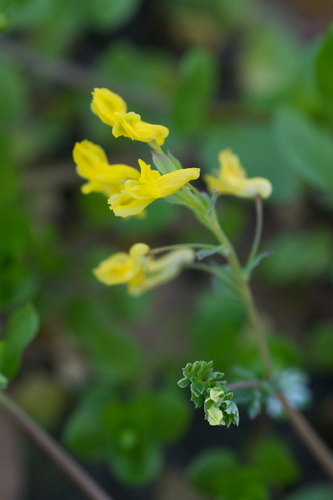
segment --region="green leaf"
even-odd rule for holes
[[[322,322],[313,326],[307,335],[306,350],[306,355],[309,365],[317,371],[330,374],[333,373],[333,322]]]
[[[6,387],[8,383],[8,379],[0,373],[0,389],[2,389],[6,388]]]
[[[34,338],[38,332],[39,322],[38,316],[32,304],[29,303],[14,312],[10,317],[6,333],[6,338],[3,353],[3,357],[1,371],[6,377],[11,378],[17,373],[20,367],[22,353],[25,348]]]
[[[173,162],[167,156],[154,151],[153,150],[152,155],[154,164],[158,170],[162,175],[170,173],[177,170]]]
[[[191,463],[187,471],[187,473],[192,484],[201,492],[210,495],[215,495],[222,494],[230,488],[230,484],[233,480],[238,470],[238,461],[234,452],[226,448],[210,448],[199,454]]]
[[[275,114],[273,125],[276,140],[285,163],[311,185],[333,193],[333,165],[332,161],[333,153],[333,140],[331,134],[326,130],[320,127],[313,122],[306,116],[297,111],[290,108],[281,108]]]
[[[252,442],[251,451],[253,463],[261,477],[262,481],[270,486],[288,486],[294,483],[298,478],[300,474],[299,468],[287,446],[283,442],[273,439],[268,439],[257,444]]]
[[[185,133],[191,134],[204,128],[207,117],[208,106],[213,96],[215,90],[217,79],[217,63],[214,57],[211,53],[203,49],[195,48],[188,52],[182,61],[179,74],[179,79],[174,99],[172,116],[176,127]]]
[[[333,496],[333,489],[330,485],[322,484],[318,484],[316,485],[308,485],[301,488],[299,490],[284,497],[283,500],[332,500]]]
[[[301,282],[315,277],[328,271],[331,259],[333,242],[330,234],[324,229],[318,228],[307,232],[299,233],[281,234],[268,242],[269,248],[274,249],[274,255],[269,259],[262,262],[259,270],[264,278],[278,284],[290,284],[298,281]]]
[[[22,121],[27,113],[29,100],[28,98],[26,82],[19,70],[0,59],[0,102],[1,114],[0,123],[15,121]]]
[[[110,328],[111,321],[107,312],[101,305],[89,300],[82,299],[76,301],[71,304],[68,310],[68,319],[71,330],[80,340],[81,345],[86,349],[90,356],[96,372],[100,377],[111,382],[118,382],[122,380],[129,380],[134,376],[141,365],[142,359],[142,354],[137,344],[124,332]]]
[[[238,68],[239,74],[239,82],[246,98],[252,102],[262,105],[269,104],[286,93],[292,86],[300,60],[300,52],[297,41],[292,30],[288,31],[279,23],[267,23],[265,22],[253,29],[246,32],[243,41],[243,45]]]
[[[329,107],[333,110],[333,89],[332,85],[333,77],[333,62],[332,58],[333,48],[333,25],[331,24],[324,36],[318,48],[315,64],[315,73],[318,87],[321,93],[321,95],[324,99]]]
[[[103,425],[103,416],[102,411],[107,402],[109,402],[111,396],[109,388],[98,387],[88,391],[82,398],[79,404],[71,415],[67,421],[64,433],[64,440],[70,447],[74,451],[84,457],[92,459],[100,459],[108,454],[110,445],[105,438],[105,433]]]
[[[163,454],[160,448],[151,443],[143,442],[142,444],[134,449],[132,453],[128,453],[112,452],[109,462],[111,470],[121,482],[126,485],[137,486],[143,485],[152,481],[157,476],[161,469],[164,461]]]
[[[100,29],[104,29],[109,31],[113,29],[119,29],[130,21],[137,13],[141,5],[141,0],[95,0],[92,2],[88,0],[86,4],[87,14],[87,20],[92,24],[96,26]]]

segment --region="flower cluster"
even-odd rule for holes
[[[152,169],[150,165],[139,159],[140,171],[132,166],[121,164],[109,164],[106,154],[101,147],[87,140],[75,144],[73,155],[78,175],[87,181],[80,190],[85,194],[95,192],[102,193],[107,197],[110,208],[116,216],[127,217],[141,214],[147,206],[157,199],[162,198],[188,206],[201,221],[210,210],[205,198],[187,183],[198,178],[200,174],[200,168],[183,168],[171,154],[165,156],[160,147],[170,132],[166,127],[142,121],[140,115],[133,112],[127,112],[127,104],[120,96],[105,88],[94,88],[91,110],[106,124],[112,127],[114,137],[124,136],[134,140],[150,143],[153,149],[159,150],[159,154],[155,153],[153,160],[158,170]],[[118,253],[103,261],[94,271],[95,277],[107,285],[127,283],[129,294],[138,295],[147,290],[172,279],[178,274],[183,266],[192,263],[195,258],[194,252],[189,248],[173,251],[156,260],[149,254],[149,247],[141,242],[133,246],[128,253]],[[259,178],[247,179],[238,157],[232,154],[229,149],[219,153],[221,168],[217,176],[206,175],[205,179],[211,191],[216,190],[221,194],[231,194],[247,198],[259,196],[266,198],[271,194],[272,188],[268,180]]]

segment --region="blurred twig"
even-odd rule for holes
[[[64,450],[42,429],[35,423],[7,396],[3,392],[0,395],[0,403],[15,423],[39,445],[52,459],[76,484],[91,500],[113,500],[80,465],[76,463],[70,455]]]
[[[44,54],[21,43],[8,38],[3,38],[0,43],[0,57],[32,73],[73,88],[91,91],[95,87],[103,87],[112,88],[113,91],[122,95],[125,99],[130,98],[141,103],[146,106],[158,111],[164,111],[167,105],[165,96],[151,89],[136,86],[122,80],[117,77],[110,78],[100,73],[71,62],[65,61],[55,57]]]

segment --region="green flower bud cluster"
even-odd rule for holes
[[[204,404],[205,417],[208,421],[210,425],[224,425],[228,427],[232,424],[239,425],[239,414],[237,406],[232,400],[233,394],[225,388],[226,382],[223,378],[224,374],[220,372],[213,372],[213,361],[208,362],[202,361],[197,361],[194,363],[188,363],[183,370],[184,377],[177,382],[182,389],[190,385],[191,395],[191,399],[194,403],[196,408],[200,408]]]

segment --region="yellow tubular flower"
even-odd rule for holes
[[[100,263],[98,267],[92,271],[98,280],[107,285],[113,285],[129,283],[134,279],[140,282],[140,279],[144,279],[145,270],[149,261],[146,256],[149,250],[149,246],[142,243],[139,243],[132,246],[128,254],[124,252],[116,253]]]
[[[103,122],[113,127],[116,123],[115,112],[125,114],[127,110],[127,106],[124,100],[118,95],[105,88],[95,88],[92,93],[93,97],[93,100],[91,104],[91,109],[101,120]]]
[[[133,140],[137,140],[143,142],[149,142],[155,139],[159,145],[164,145],[164,139],[169,135],[169,131],[166,127],[159,125],[153,125],[142,121],[140,115],[133,112],[130,112],[125,114],[115,113],[117,121],[112,130],[113,135],[116,137],[123,136],[131,138]]]
[[[140,115],[133,112],[127,113],[127,106],[125,102],[121,97],[107,89],[103,88],[95,88],[93,94],[93,100],[91,104],[92,111],[105,123],[113,127],[112,133],[115,137],[124,136],[136,140],[144,142],[149,142],[155,139],[160,146],[164,143],[164,139],[168,136],[169,130],[163,126],[150,124],[142,121]]]
[[[218,156],[220,167],[217,177],[210,175],[206,175],[204,178],[210,191],[214,189],[218,191],[221,194],[229,194],[244,198],[253,198],[258,195],[263,198],[268,198],[272,192],[272,185],[267,179],[258,177],[248,179],[245,172],[240,163],[238,156],[234,155],[231,150],[227,149],[220,152]]]
[[[80,143],[76,143],[73,152],[73,157],[77,167],[77,171],[78,175],[89,181],[81,187],[81,191],[85,194],[93,192],[102,192],[108,197],[116,193],[120,193],[124,186],[125,181],[129,179],[138,179],[140,175],[137,169],[121,164],[109,165],[105,152],[100,146],[96,145],[89,141],[85,140]]]
[[[148,246],[142,243],[139,243],[132,246],[128,254],[123,252],[116,253],[100,263],[98,267],[92,271],[98,280],[107,285],[128,284],[128,293],[137,297],[146,291],[170,281],[176,277],[184,266],[189,264],[195,260],[195,252],[191,249],[187,249],[175,250],[160,258],[155,260],[151,257],[147,256],[149,250]]]
[[[129,293],[136,296],[140,295],[146,291],[168,282],[172,280],[178,276],[184,266],[188,265],[195,260],[195,252],[191,249],[185,249],[175,250],[170,252],[161,258],[149,260],[144,279],[132,280],[129,286]]]
[[[140,159],[139,163],[141,170],[141,174],[139,180],[130,180],[126,181],[124,190],[119,194],[115,194],[110,197],[108,201],[110,208],[116,216],[126,217],[132,215],[136,215],[142,212],[144,208],[154,201],[155,199],[167,197],[175,193],[188,182],[198,178],[200,174],[200,169],[196,168],[180,169],[164,175],[161,175],[158,171],[152,170],[150,166]]]

